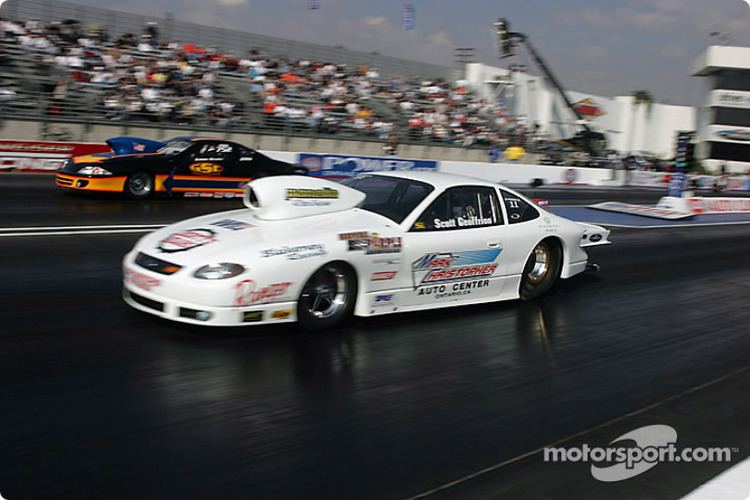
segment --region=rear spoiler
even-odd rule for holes
[[[609,240],[610,230],[595,225],[583,223],[578,223],[584,230],[579,245],[583,248],[603,245],[612,244]]]

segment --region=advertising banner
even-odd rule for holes
[[[429,160],[405,159],[390,157],[373,157],[349,155],[316,154],[306,153],[299,153],[298,162],[308,168],[310,176],[339,179],[353,177],[361,173],[399,171],[438,171],[439,161]]]
[[[69,158],[76,156],[107,152],[111,151],[107,144],[95,143],[55,142],[41,141],[28,141],[0,140],[0,172],[53,172],[59,169]]]
[[[714,107],[726,107],[746,109],[750,109],[750,92],[742,91],[720,90],[714,90],[711,94],[711,98],[710,105]]]
[[[743,143],[747,144],[750,143],[750,128],[746,127],[740,127],[720,125],[711,125],[709,128],[709,140],[723,142]]]

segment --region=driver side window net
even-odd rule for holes
[[[492,188],[482,187],[460,187],[447,190],[437,198],[415,223],[411,231],[438,231],[468,229],[499,225],[503,223],[496,195]]]
[[[538,211],[526,201],[517,196],[505,191],[502,191],[502,195],[505,205],[508,217],[509,224],[515,224],[534,220],[540,216]]]

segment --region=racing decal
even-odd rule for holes
[[[386,272],[374,272],[371,277],[371,281],[388,281],[394,279],[397,274],[397,271],[390,271]]]
[[[147,291],[151,291],[151,289],[160,285],[161,285],[161,280],[151,277],[128,268],[125,268],[124,273],[125,281],[130,283],[137,287]]]
[[[369,255],[397,253],[401,253],[402,243],[402,237],[381,237],[378,233],[360,232],[352,232],[350,233],[343,233],[339,234],[339,240],[347,241],[349,251],[364,251]]]
[[[430,285],[482,277],[489,277],[494,274],[498,266],[496,261],[503,249],[488,249],[482,250],[467,251],[448,253],[433,253],[427,254],[412,263],[412,274],[414,287],[421,295],[433,293],[433,288],[445,289],[445,286],[432,287],[426,291],[424,285]],[[463,289],[454,285],[455,291],[462,291],[469,290],[473,287],[486,286],[483,282],[489,280],[479,280],[469,284],[471,288]]]
[[[290,188],[286,189],[286,200],[297,199],[337,199],[339,195],[338,190],[326,187],[324,188]]]
[[[230,153],[234,150],[231,145],[226,143],[214,144],[209,143],[204,145],[200,148],[199,153],[204,154],[213,153],[222,154],[226,154]]]
[[[261,311],[248,311],[243,313],[243,322],[258,322],[262,321],[263,317],[263,312]]]
[[[328,206],[332,202],[328,200],[338,199],[339,195],[338,190],[326,187],[327,188],[287,188],[285,199],[296,206]]]
[[[160,242],[157,248],[164,253],[172,253],[190,250],[194,248],[206,245],[216,241],[215,237],[216,233],[210,229],[205,229],[201,228],[178,232],[171,235]]]
[[[185,192],[184,195],[187,198],[205,198],[222,199],[226,199],[241,198],[243,195],[239,193],[227,192],[217,192],[210,191],[206,192]]]
[[[394,305],[394,294],[384,294],[382,295],[376,295],[373,300],[372,307],[386,307]]]
[[[373,236],[368,239],[365,253],[369,255],[380,254],[397,253],[401,252],[402,242],[401,237],[381,237]]]
[[[424,222],[420,221],[419,221],[415,223],[414,228],[417,230],[423,230],[427,228],[426,224]]]
[[[214,163],[206,162],[197,162],[189,165],[189,170],[194,173],[200,175],[209,175],[214,176],[222,174],[224,169],[223,166]]]
[[[339,240],[345,241],[361,239],[367,239],[371,234],[365,231],[359,231],[361,232],[339,233]]]
[[[299,260],[313,257],[326,255],[325,247],[321,244],[311,244],[307,245],[287,246],[268,249],[261,251],[261,256],[265,258],[270,257],[284,255],[286,256],[287,260]]]
[[[539,220],[541,221],[538,224],[539,229],[547,233],[558,233],[560,226],[558,222],[547,216],[546,216]]]
[[[284,295],[292,284],[292,282],[282,282],[273,284],[263,287],[259,287],[257,283],[253,280],[248,279],[242,281],[235,286],[235,305],[242,306],[270,302]]]
[[[210,225],[219,227],[233,231],[238,231],[246,229],[255,227],[254,225],[241,221],[233,219],[224,219],[210,224]]]
[[[272,313],[271,316],[272,319],[280,320],[281,319],[289,319],[291,316],[291,310],[277,310]]]
[[[472,290],[479,288],[490,287],[490,280],[485,279],[442,285],[436,285],[420,287],[418,289],[418,295],[432,296],[436,299],[454,298],[460,296],[471,294]]]
[[[451,229],[469,227],[467,228],[475,227],[490,226],[494,224],[493,218],[485,218],[479,217],[475,216],[459,217],[455,217],[448,220],[442,220],[436,217],[433,222],[435,229]],[[417,228],[416,223],[414,228]]]

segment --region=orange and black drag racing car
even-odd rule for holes
[[[81,192],[120,193],[135,199],[146,199],[157,193],[190,197],[230,198],[242,196],[244,185],[252,179],[278,175],[307,175],[305,167],[276,160],[256,151],[231,141],[207,138],[177,137],[162,144],[134,139],[128,148],[113,147],[113,153],[75,157],[69,160],[56,175],[56,185],[66,191]]]

